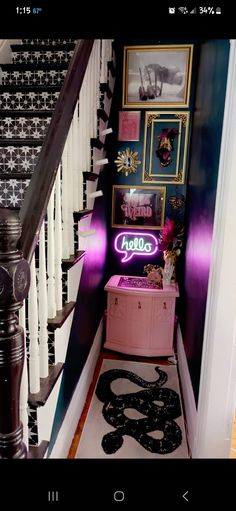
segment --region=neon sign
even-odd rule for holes
[[[141,232],[138,234],[131,232],[121,232],[116,236],[114,245],[115,249],[118,253],[124,254],[124,256],[121,260],[121,262],[127,262],[131,260],[135,255],[140,256],[147,256],[154,255],[157,251],[158,247],[156,238],[153,234],[145,233]]]

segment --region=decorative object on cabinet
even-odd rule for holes
[[[130,277],[133,281],[137,281],[136,287],[130,287],[128,283],[123,287],[121,278],[129,278],[123,275],[115,275],[110,278],[104,289],[108,292],[107,305],[107,323],[105,347],[116,351],[133,355],[150,356],[170,356],[174,354],[173,345],[175,309],[175,299],[179,296],[178,285],[175,283],[168,285],[163,284],[163,288],[143,287],[140,286],[140,280],[147,282],[147,277]]]
[[[136,186],[130,187],[113,185],[112,208],[112,227],[120,228],[145,229],[161,229],[164,223],[165,199],[166,191],[165,187],[148,187]]]
[[[120,111],[119,114],[119,121],[118,140],[121,141],[139,141],[140,137],[140,122],[141,112],[139,111]]]
[[[188,458],[188,452],[177,369],[176,365],[153,364],[148,362],[138,362],[123,360],[114,360],[104,359],[102,364],[78,446],[76,458],[112,458],[131,458],[147,459]]]
[[[124,47],[123,74],[123,108],[132,108],[136,107],[143,108],[154,108],[158,107],[160,108],[177,107],[181,108],[189,106],[189,100],[191,80],[193,45],[163,45],[161,46],[138,46]]]
[[[142,162],[138,159],[138,153],[133,151],[129,148],[127,148],[123,151],[118,151],[118,155],[116,160],[115,161],[117,168],[117,172],[121,172],[125,174],[125,176],[127,176],[132,173],[137,173],[137,169],[138,165]]]
[[[135,233],[126,231],[118,234],[115,239],[114,246],[116,252],[123,254],[123,258],[121,260],[122,263],[128,262],[135,256],[147,257],[155,254],[158,249],[158,245],[157,238],[152,234],[140,232],[139,233],[135,232]]]
[[[185,179],[186,165],[188,144],[189,122],[189,112],[174,111],[158,112],[154,112],[146,111],[145,116],[143,170],[143,182],[184,184]]]
[[[143,271],[145,273],[147,273],[147,280],[150,282],[155,282],[159,287],[163,287],[162,286],[163,268],[157,265],[149,264],[147,265],[145,265]]]
[[[177,259],[180,254],[180,249],[182,246],[183,240],[184,228],[182,224],[178,223],[171,219],[167,218],[166,217],[165,224],[160,232],[159,239],[159,249],[163,251],[164,266],[163,273],[163,279],[167,284],[171,282],[171,280],[175,282],[176,276],[175,271],[175,267]]]

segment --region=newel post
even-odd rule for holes
[[[22,307],[22,303],[28,293],[30,282],[30,271],[28,263],[23,257],[21,252],[17,248],[17,243],[21,233],[21,226],[17,211],[6,208],[0,208],[0,459],[24,458],[27,457],[26,448],[22,440],[22,426],[19,416],[19,400],[20,386],[24,360],[24,344],[23,329],[19,326],[16,312]]]

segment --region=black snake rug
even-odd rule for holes
[[[134,373],[123,369],[114,369],[104,372],[99,378],[96,390],[96,394],[99,400],[104,403],[102,412],[105,420],[116,430],[109,433],[104,436],[102,442],[103,451],[107,454],[113,454],[123,445],[123,436],[128,435],[134,438],[139,444],[152,453],[156,453],[164,455],[173,452],[182,443],[182,434],[180,428],[174,419],[178,418],[181,414],[181,409],[180,400],[178,394],[173,390],[162,386],[167,382],[168,378],[167,373],[163,371],[158,366],[154,369],[158,374],[158,379],[153,382],[146,381]],[[117,395],[112,392],[111,387],[112,382],[119,378],[125,378],[145,389],[137,392]],[[125,408],[129,409],[132,408],[145,415],[145,418],[133,419],[128,418],[125,414]],[[155,439],[149,434],[147,434],[155,431],[162,432],[164,436],[160,439]],[[160,404],[153,402],[159,400]]]

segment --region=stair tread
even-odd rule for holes
[[[91,209],[83,209],[85,210],[81,210],[73,212],[74,222],[78,221],[85,216],[87,216],[93,212],[93,210]]]
[[[41,63],[43,62],[35,63],[22,63],[16,62],[18,63],[14,63],[0,64],[0,68],[4,71],[26,71],[43,70],[41,71],[48,70],[55,70],[55,71],[63,69],[67,69],[69,64],[68,62],[56,63]]]
[[[9,93],[22,92],[28,92],[26,93],[35,92],[57,92],[61,90],[61,84],[57,85],[0,85],[0,93],[9,92]]]
[[[43,440],[39,445],[35,446],[29,446],[28,459],[43,459],[49,445],[49,442],[45,440]]]
[[[37,407],[42,406],[45,404],[53,389],[63,369],[64,365],[63,363],[57,363],[56,365],[50,366],[49,367],[49,376],[46,378],[40,378],[40,391],[36,394],[29,393],[28,401],[31,406]]]
[[[85,172],[84,170],[83,175],[86,181],[95,181],[99,176],[100,175],[94,172],[86,171]]]
[[[52,117],[52,111],[45,110],[43,111],[39,111],[29,110],[25,111],[21,110],[4,110],[0,109],[0,119],[2,118],[11,117],[15,118],[16,117],[20,118],[24,117],[31,118],[36,118],[40,117],[43,118],[48,117],[46,118]]]
[[[3,180],[13,180],[17,179],[24,180],[28,180],[32,177],[33,173],[32,172],[24,173],[13,173],[5,172],[7,173],[1,172],[0,173],[0,181]]]
[[[62,269],[66,267],[71,267],[75,264],[84,256],[85,252],[83,249],[82,251],[78,251],[77,254],[73,255],[68,259],[62,259]]]
[[[49,51],[53,52],[60,51],[70,51],[74,49],[75,47],[75,43],[66,43],[68,44],[47,45],[43,45],[39,47],[39,45],[35,44],[12,44],[10,45],[12,50],[12,52],[31,52],[38,51],[36,52],[45,51]]]
[[[57,311],[56,317],[52,319],[48,319],[48,326],[50,330],[54,330],[61,327],[70,314],[73,309],[74,309],[75,305],[76,302],[72,301],[65,304],[62,310]]]
[[[7,139],[0,139],[0,147],[4,146],[42,146],[44,139],[23,139],[9,138]]]

